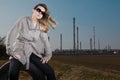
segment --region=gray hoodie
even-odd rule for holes
[[[27,17],[20,18],[14,25],[10,31],[8,33],[6,39],[6,53],[11,56],[13,57],[15,54],[19,54],[21,57],[22,58],[18,59],[24,66],[26,63],[26,69],[29,69],[29,59],[31,54],[33,53],[39,57],[41,58],[45,58],[49,60],[50,60],[51,56],[52,58],[52,53],[50,43],[49,44],[47,33],[41,30],[40,29],[40,24],[36,24],[38,25],[35,27],[33,27],[31,16],[27,16]],[[46,52],[44,57],[42,56],[42,52],[44,49],[45,47],[45,52]]]

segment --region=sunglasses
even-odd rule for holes
[[[35,10],[40,13],[41,11],[42,15],[45,15],[45,11],[44,13],[41,9],[37,8]]]

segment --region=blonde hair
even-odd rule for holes
[[[56,26],[56,21],[53,19],[52,18],[50,15],[49,11],[46,4],[42,3],[41,4],[37,4],[34,8],[35,9],[39,6],[41,6],[45,8],[45,15],[43,15],[42,19],[38,20],[41,26],[40,29],[44,31],[44,32],[48,32],[49,31],[49,27],[52,27],[54,29]]]

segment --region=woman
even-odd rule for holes
[[[52,55],[51,46],[50,46],[48,38],[47,33],[49,30],[49,26],[52,26],[50,27],[55,28],[56,24],[56,22],[52,19],[50,15],[47,7],[46,4],[37,4],[32,11],[32,16],[27,16],[19,19],[15,24],[8,34],[6,40],[6,46],[7,54],[11,56],[13,58],[10,60],[9,75],[9,80],[18,80],[19,72],[19,68],[24,65],[25,65],[27,70],[29,69],[29,64],[31,63],[35,65],[38,68],[47,76],[47,80],[56,80],[54,72],[54,70],[49,66],[48,61],[51,59]],[[46,52],[43,57],[42,53],[42,49],[44,45],[45,51]]]

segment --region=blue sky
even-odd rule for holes
[[[99,39],[101,49],[103,49],[108,45],[110,45],[112,49],[113,48],[120,49],[120,36],[119,38],[120,30],[120,0],[0,0],[0,36],[5,36],[6,34],[18,18],[22,17],[23,16],[31,16],[31,11],[34,6],[39,3],[43,3],[47,4],[51,14],[54,19],[57,20],[58,24],[55,30],[52,30],[52,28],[48,34],[50,36],[50,40],[52,47],[53,51],[55,49],[59,49],[60,47],[60,35],[62,32],[63,38],[63,48],[66,49],[72,49],[73,47],[73,22],[73,17],[77,18],[76,19],[76,27],[79,27],[79,41],[83,42],[82,43],[82,48],[85,49],[89,49],[90,43],[89,39],[92,38],[93,38],[93,26],[95,26],[96,34],[96,48],[98,48],[98,41]]]

